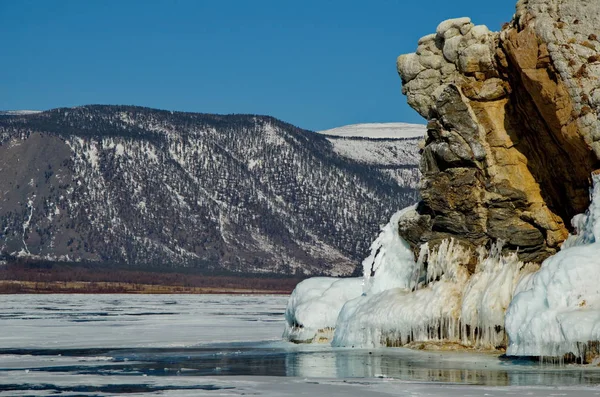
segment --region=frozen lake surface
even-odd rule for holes
[[[515,361],[488,354],[413,351],[399,348],[369,349],[336,349],[321,345],[295,345],[281,340],[287,296],[167,295],[3,295],[0,304],[0,396],[112,396],[116,395],[227,396],[253,395],[264,396],[291,396],[300,394],[347,397],[369,395],[445,396],[476,395],[498,396],[519,395],[539,396],[556,395],[600,396],[600,370],[595,367],[568,366],[559,368],[528,361]]]

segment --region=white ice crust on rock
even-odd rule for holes
[[[592,202],[586,214],[576,216],[573,221],[577,234],[569,237],[560,252],[544,261],[539,271],[520,282],[506,315],[506,328],[509,338],[507,355],[520,356],[542,356],[561,357],[570,352],[577,357],[584,357],[587,343],[600,341],[600,175],[593,175],[594,186]]]
[[[460,311],[460,292],[467,278],[466,269],[462,269],[453,261],[446,261],[441,257],[446,254],[455,257],[465,255],[463,251],[454,246],[452,241],[440,249],[444,251],[437,259],[433,258],[434,266],[430,266],[426,274],[419,267],[419,262],[404,257],[402,262],[386,263],[394,267],[408,269],[404,273],[406,279],[397,278],[398,286],[384,290],[368,291],[362,296],[346,304],[339,315],[332,346],[343,346],[377,347],[383,345],[399,346],[415,340],[422,341],[437,339],[438,329],[442,329],[452,338],[458,338],[458,321],[452,321],[458,318]],[[412,289],[403,286],[413,286],[414,274],[439,279],[420,288]],[[379,252],[385,252],[388,246],[382,246]],[[392,272],[380,272],[384,278]],[[386,233],[385,228],[382,234]]]
[[[507,346],[507,356],[547,356],[560,358],[567,354],[584,358],[591,345],[597,346],[600,340],[600,175],[593,175],[593,199],[587,213],[574,217],[573,223],[576,233],[568,238],[560,252],[544,261],[541,267],[520,262],[516,254],[502,254],[501,244],[497,243],[488,251],[481,248],[475,271],[471,276],[464,265],[470,256],[469,252],[452,240],[446,240],[434,251],[424,244],[416,261],[410,247],[398,234],[398,221],[414,215],[415,206],[396,212],[371,246],[371,254],[363,262],[364,277],[351,279],[317,278],[306,280],[299,284],[290,298],[286,312],[287,327],[284,336],[293,341],[331,341],[331,345],[357,347],[400,346],[413,342],[448,342],[485,349]]]
[[[398,234],[398,222],[414,215],[416,207],[412,206],[395,213],[371,246],[371,255],[363,261],[364,277],[344,280],[325,278],[309,279],[299,284],[290,298],[286,312],[287,325],[284,337],[297,342],[325,341],[332,337],[332,346],[376,347],[381,345],[400,346],[411,342],[448,341],[476,347],[493,348],[504,342],[504,313],[510,302],[515,286],[522,276],[534,270],[518,261],[516,255],[502,256],[500,244],[489,253],[482,251],[475,274],[470,277],[465,265],[471,253],[452,240],[446,240],[434,251],[425,244],[421,248],[417,261],[408,245]]]
[[[386,265],[396,270],[391,271],[380,265],[377,269],[386,283],[377,283],[377,270],[375,274],[375,280],[362,296],[347,303],[340,312],[332,344],[336,346],[375,347],[383,345],[392,346],[401,346],[411,342],[452,342],[474,347],[493,348],[504,343],[504,313],[510,302],[517,282],[525,275],[531,273],[536,267],[519,262],[516,255],[502,256],[500,245],[496,245],[489,253],[482,249],[476,272],[470,277],[464,264],[470,253],[452,240],[446,240],[435,251],[429,251],[427,245],[422,247],[419,260],[415,261],[408,256],[395,255],[396,261],[386,261]],[[393,241],[392,236],[384,236],[392,231],[388,225],[377,240],[385,244],[377,247],[380,255],[388,249],[397,250],[398,243]],[[397,225],[397,213],[389,224]],[[427,269],[422,266],[425,256],[428,262]]]
[[[283,337],[294,342],[319,342],[322,338],[327,340],[331,338],[333,329],[342,306],[348,301],[361,295],[363,282],[362,278],[351,278],[315,277],[303,281],[296,286],[289,299],[285,313],[286,325]]]
[[[515,253],[503,255],[501,251],[502,247],[500,243],[495,243],[489,252],[480,247],[478,264],[474,274],[470,278],[463,294],[461,310],[461,321],[463,327],[462,343],[487,348],[502,345],[504,341],[505,333],[503,332],[505,312],[509,306],[518,282],[538,269],[536,264],[522,264]]]
[[[383,227],[381,232],[377,239],[372,243],[370,255],[363,262],[364,294],[376,294],[394,288],[413,289],[419,281],[420,270],[414,260],[414,256],[410,248],[408,243],[401,238],[398,232],[398,223],[401,218],[414,213],[416,216],[416,206],[411,206],[403,210],[396,212],[391,218],[389,223]]]

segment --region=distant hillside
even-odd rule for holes
[[[349,138],[391,139],[424,138],[426,131],[426,125],[395,122],[389,123],[369,123],[348,125],[327,130],[320,131],[321,134]]]
[[[416,200],[412,179],[405,181],[382,169],[381,159],[352,158],[342,153],[336,139],[301,129],[268,116],[240,115],[219,115],[173,112],[126,106],[85,106],[27,114],[0,115],[0,256],[7,258],[14,256],[41,258],[58,261],[81,261],[102,264],[117,264],[139,268],[172,268],[185,267],[253,273],[349,274],[366,254],[370,243],[390,214]],[[388,167],[415,167],[416,159],[410,156],[396,164],[391,156],[386,162]]]
[[[318,132],[326,136],[333,146],[333,150],[343,158],[376,168],[381,174],[389,176],[396,180],[401,186],[406,186],[416,189],[420,176],[418,168],[419,158],[419,144],[424,138],[426,131],[425,125],[401,123],[374,123],[372,124],[358,124],[345,126]]]
[[[4,116],[2,115],[9,116],[28,115],[32,114],[41,113],[41,111],[33,110],[11,110],[1,111],[0,109],[0,116]]]

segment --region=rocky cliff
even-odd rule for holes
[[[474,26],[467,17],[442,22],[435,33],[421,39],[416,53],[398,57],[398,67],[409,103],[428,120],[428,129],[422,152],[421,202],[395,213],[371,246],[371,255],[363,261],[363,277],[352,279],[313,278],[298,284],[286,308],[286,337],[293,341],[312,342],[331,341],[332,346],[355,347],[405,346],[420,349],[474,349],[505,350],[507,356],[539,357],[540,361],[598,363],[600,341],[600,261],[600,206],[599,139],[598,104],[600,68],[598,52],[599,44],[593,30],[600,25],[600,3],[570,0],[519,1],[515,18],[497,34],[482,26]]]
[[[600,124],[598,117],[600,106],[600,43],[597,35],[600,24],[600,3],[594,0],[520,0],[513,20],[496,33],[486,27],[474,25],[468,17],[441,22],[435,33],[421,38],[415,53],[399,56],[397,64],[407,102],[429,122],[420,167],[423,177],[420,187],[422,200],[414,211],[400,220],[400,233],[416,251],[421,244],[428,242],[431,249],[450,237],[472,251],[474,257],[465,265],[474,270],[476,246],[490,246],[496,239],[505,241],[505,250],[516,251],[522,261],[540,262],[557,251],[571,229],[569,222],[572,216],[585,211],[589,203],[590,173],[599,167],[600,149]]]
[[[416,196],[412,180],[402,181],[392,178],[381,165],[364,164],[338,155],[326,137],[266,116],[242,115],[220,115],[174,112],[127,106],[84,106],[36,113],[0,115],[0,256],[20,256],[60,261],[78,261],[143,268],[190,267],[219,271],[325,274],[350,274],[366,252],[379,227],[392,212],[413,202]],[[415,168],[414,154],[398,167]]]

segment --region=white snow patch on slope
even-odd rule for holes
[[[386,175],[387,175],[397,182],[399,185],[415,189],[417,189],[421,175],[417,165],[413,168],[396,168],[382,169],[381,172]]]
[[[378,139],[395,139],[418,138],[424,138],[426,131],[426,125],[395,122],[397,123],[369,123],[349,125],[321,131],[317,132],[321,134],[342,137],[347,137],[357,138],[355,137]]]
[[[125,152],[125,148],[123,144],[119,143],[115,145],[115,156],[119,157],[123,156]]]
[[[320,131],[332,145],[334,152],[340,156],[360,163],[378,166],[383,166],[382,172],[386,172],[388,167],[392,170],[401,169],[411,170],[412,168],[416,169],[420,160],[419,147],[420,141],[424,138],[427,128],[423,125],[400,123],[374,123],[372,124],[360,124],[345,126],[324,131]],[[415,185],[414,177],[410,176],[405,180],[397,171],[392,177],[402,185]],[[417,173],[416,178],[420,178]]]
[[[272,124],[265,124],[264,127],[264,137],[266,141],[267,142],[273,145],[278,146],[285,145],[286,141],[284,139],[281,135],[281,132],[276,129]]]
[[[100,165],[99,153],[95,142],[90,142],[89,147],[87,147],[87,150],[84,150],[84,154],[87,158],[91,166],[96,170],[98,170]]]
[[[362,163],[387,166],[410,165],[417,166],[420,158],[419,151],[419,143],[420,139],[376,140],[368,140],[353,138],[327,138],[332,143],[334,151],[342,157],[348,158],[356,161]]]

